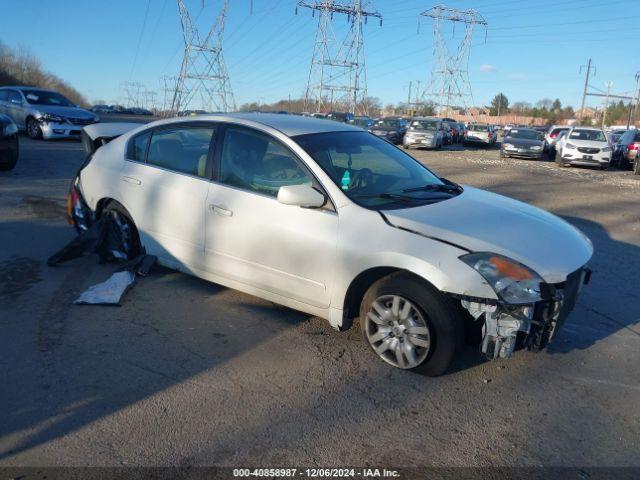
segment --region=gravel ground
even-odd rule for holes
[[[116,267],[98,264],[93,256],[52,269],[45,266],[45,259],[74,236],[63,218],[65,188],[84,155],[78,142],[38,143],[22,138],[22,157],[13,173],[0,173],[0,380],[0,466],[99,465],[424,466],[548,465],[555,466],[640,466],[640,296],[637,279],[640,268],[640,179],[629,172],[559,169],[552,163],[499,159],[496,149],[412,153],[432,169],[451,180],[484,188],[546,208],[581,228],[594,241],[593,280],[583,291],[575,310],[546,353],[519,352],[511,360],[484,361],[473,348],[467,348],[448,375],[433,379],[388,367],[369,352],[356,329],[343,334],[333,331],[325,321],[178,273],[165,271],[142,280],[128,293],[121,308],[71,306],[72,299],[88,286],[106,278]]]

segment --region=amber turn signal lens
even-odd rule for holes
[[[499,272],[508,277],[519,281],[522,280],[528,280],[533,278],[533,274],[527,269],[500,257],[494,256],[489,258],[489,262],[495,266]]]

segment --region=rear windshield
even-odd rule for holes
[[[484,132],[488,131],[488,126],[484,125],[470,125],[468,129],[471,131],[478,132]]]
[[[569,130],[568,128],[556,128],[552,130],[551,134],[556,134],[556,135],[560,133],[561,132],[565,132]]]
[[[598,130],[575,129],[571,132],[569,138],[579,140],[606,142],[606,137],[602,131]]]
[[[439,126],[439,122],[434,120],[415,120],[411,122],[410,130],[437,130],[438,126]]]
[[[539,134],[536,130],[524,129],[511,129],[508,135],[508,138],[526,139],[537,140],[539,139]]]

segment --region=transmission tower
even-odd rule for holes
[[[171,108],[174,113],[187,108],[195,98],[199,97],[202,107],[208,110],[224,111],[224,112],[236,110],[235,102],[223,56],[222,44],[228,6],[228,0],[223,0],[222,5],[213,26],[205,37],[201,37],[197,27],[192,21],[189,11],[185,4],[184,0],[177,0],[184,40],[184,50],[180,73],[176,83]]]
[[[476,10],[465,10],[453,9],[441,4],[421,13],[420,16],[427,17],[433,19],[433,60],[432,69],[423,96],[424,101],[432,101],[436,106],[441,114],[449,114],[452,106],[461,106],[468,114],[470,106],[475,106],[468,73],[468,63],[474,28],[477,24],[485,28],[485,39],[488,23]],[[456,24],[464,24],[464,35],[454,48],[450,48],[445,38],[443,27],[443,22],[448,22],[452,28],[454,33]]]
[[[318,20],[314,48],[309,73],[305,97],[305,109],[317,112],[325,110],[344,109],[352,113],[367,113],[364,101],[366,97],[366,77],[363,23],[367,23],[368,17],[376,17],[382,26],[382,16],[372,8],[369,0],[355,0],[351,3],[341,3],[331,0],[299,0],[296,7],[303,7],[311,10],[313,16],[318,15]],[[349,29],[343,40],[339,42],[332,23],[334,14],[346,15]]]

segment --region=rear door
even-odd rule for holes
[[[215,138],[216,126],[212,124],[194,123],[176,123],[143,132],[130,140],[127,151],[127,160],[121,174],[122,197],[140,232],[141,239],[148,252],[157,255],[168,264],[177,267],[184,266],[202,269],[204,265],[205,204],[209,186],[211,146]]]
[[[332,207],[311,209],[281,204],[277,199],[279,187],[286,185],[310,184],[322,189],[303,162],[287,147],[277,139],[263,132],[240,126],[227,126],[221,134],[222,142],[218,150],[216,180],[211,184],[207,201],[206,224],[206,256],[207,270],[235,281],[317,307],[325,308],[329,306],[338,233],[338,215]]]

